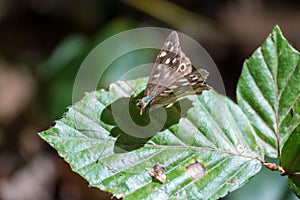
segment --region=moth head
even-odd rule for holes
[[[143,110],[146,108],[152,99],[151,97],[146,96],[146,97],[141,98],[143,99],[137,99],[136,105],[140,108],[140,115],[142,115]]]

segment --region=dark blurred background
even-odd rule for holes
[[[295,48],[300,49],[300,2],[295,0],[202,0],[192,0],[188,1],[180,0],[169,1],[157,0],[148,1],[138,0],[106,0],[102,1],[96,0],[75,1],[61,0],[1,0],[0,5],[0,199],[9,200],[29,199],[33,200],[38,199],[78,200],[85,199],[110,199],[111,195],[94,188],[89,188],[87,182],[77,174],[73,173],[68,165],[57,154],[52,148],[40,139],[37,133],[48,128],[53,125],[53,121],[63,115],[67,106],[72,104],[72,87],[77,70],[85,57],[98,43],[115,34],[131,28],[151,26],[166,27],[180,31],[196,39],[209,53],[217,65],[222,75],[225,85],[227,94],[230,98],[235,99],[235,89],[244,59],[248,58],[257,47],[261,45],[267,35],[271,32],[274,25],[278,24],[285,35]],[[296,199],[286,186],[285,178],[279,178],[277,173],[265,170],[254,178],[243,188],[233,193],[226,199]]]

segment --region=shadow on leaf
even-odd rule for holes
[[[110,136],[117,138],[114,148],[114,153],[124,153],[130,151],[132,151],[144,146],[156,133],[162,131],[179,122],[180,118],[186,117],[187,112],[192,106],[192,102],[187,99],[183,99],[166,108],[158,105],[153,105],[146,109],[142,116],[139,113],[139,109],[136,105],[136,99],[140,98],[144,93],[140,93],[137,97],[125,97],[118,99],[114,102],[106,107],[103,111],[101,115],[101,120],[107,124],[115,126],[110,132]]]

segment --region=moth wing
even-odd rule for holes
[[[206,70],[201,68],[197,70],[197,69],[193,68],[193,72],[175,81],[172,85],[168,87],[164,87],[151,103],[151,105],[154,104],[159,104],[166,105],[176,101],[176,99],[187,95],[196,94],[200,94],[203,92],[202,91],[211,89],[211,86],[210,86],[206,84],[206,80],[209,74]]]

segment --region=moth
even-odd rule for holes
[[[206,70],[201,68],[197,69],[193,66],[190,60],[182,51],[177,32],[173,31],[166,39],[160,51],[157,56],[143,96],[142,98],[137,100],[137,105],[140,109],[140,115],[142,115],[144,109],[150,105],[156,104],[160,104],[163,106],[169,105],[175,101],[180,97],[192,94],[201,94],[203,90],[208,90],[212,87],[206,84],[206,80],[209,74]]]

